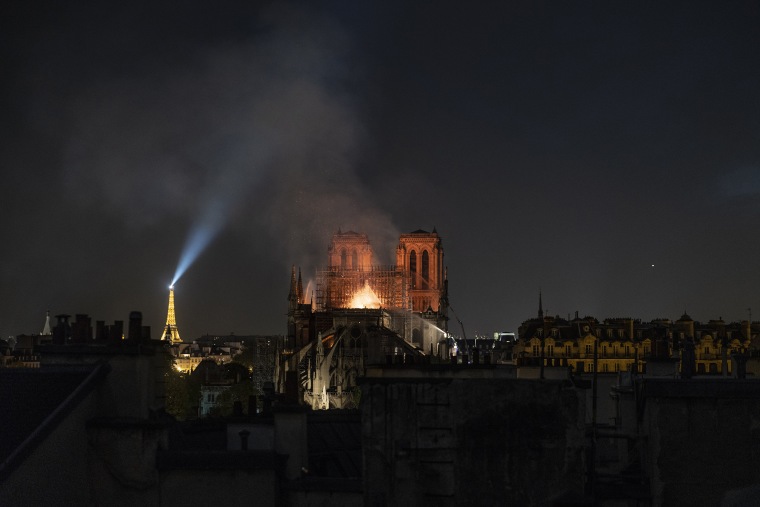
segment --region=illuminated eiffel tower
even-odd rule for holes
[[[165,328],[162,334],[161,340],[170,341],[171,344],[180,343],[182,342],[179,333],[176,322],[174,299],[174,285],[170,286],[168,310]]]

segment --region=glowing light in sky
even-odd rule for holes
[[[224,224],[227,213],[227,207],[222,202],[218,201],[212,200],[199,220],[191,230],[187,240],[183,248],[171,285],[174,286],[179,279],[198,257],[219,232]]]

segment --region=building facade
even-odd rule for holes
[[[558,316],[544,316],[539,302],[538,317],[524,321],[518,331],[517,340],[513,348],[513,360],[522,365],[567,366],[577,373],[594,372],[594,363],[599,373],[612,373],[630,371],[644,373],[650,360],[673,360],[673,372],[682,376],[705,375],[733,375],[736,358],[750,350],[760,335],[760,323],[747,321],[727,323],[720,318],[703,323],[694,320],[686,313],[674,322],[665,318],[648,321],[631,318],[609,318],[602,321],[589,316],[564,319]]]

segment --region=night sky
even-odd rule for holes
[[[337,228],[369,233],[379,264],[393,262],[399,233],[435,227],[443,238],[452,305],[470,335],[516,330],[520,322],[536,315],[539,289],[548,315],[677,319],[685,311],[697,320],[760,318],[760,2],[413,2],[409,1],[300,3],[214,2],[30,2],[6,7],[0,21],[1,94],[0,337],[41,332],[45,313],[88,314],[95,320],[128,320],[130,310],[141,310],[156,339],[165,321],[169,286],[186,243],[198,231],[209,231],[208,243],[176,284],[177,321],[185,342],[206,334],[284,334],[291,265],[302,266],[305,284],[326,261],[328,242]]]

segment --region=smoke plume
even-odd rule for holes
[[[91,204],[120,218],[129,227],[139,229],[157,228],[170,220],[186,233],[183,271],[225,227],[235,234],[271,241],[283,265],[297,263],[309,268],[323,263],[329,235],[340,227],[368,232],[374,245],[391,244],[397,231],[360,180],[355,169],[365,134],[356,100],[340,83],[355,78],[349,71],[351,41],[338,24],[299,7],[280,4],[261,14],[257,34],[249,40],[194,48],[192,53],[163,65],[146,65],[140,72],[100,79],[87,86],[74,102],[70,114],[73,121],[65,161],[65,182],[70,191],[86,183],[101,199]]]

